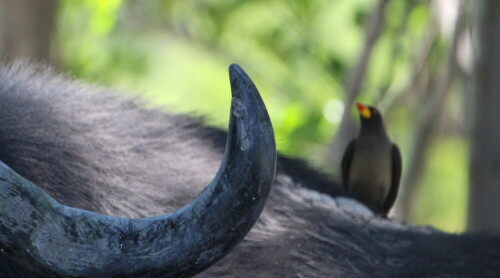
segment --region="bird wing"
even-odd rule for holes
[[[345,189],[347,190],[348,183],[348,179],[350,167],[354,153],[355,148],[356,144],[356,139],[353,139],[348,145],[342,159],[341,164],[341,170],[342,180],[344,188]]]
[[[383,205],[382,210],[386,215],[393,206],[397,196],[401,177],[402,169],[402,160],[400,151],[398,147],[394,144],[392,144],[391,152],[392,168],[391,187],[390,185],[389,193]]]

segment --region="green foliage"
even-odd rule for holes
[[[421,182],[422,186],[419,193],[413,209],[414,214],[414,218],[417,224],[431,225],[446,231],[455,232],[461,232],[465,229],[466,217],[467,192],[468,176],[468,147],[466,142],[461,138],[440,138],[430,149],[427,166],[424,177]]]
[[[227,120],[227,79],[223,73],[230,62],[237,62],[246,69],[257,83],[271,112],[280,150],[294,155],[309,156],[315,155],[328,143],[338,124],[339,117],[331,117],[332,112],[342,113],[343,107],[330,111],[331,103],[342,103],[344,84],[363,44],[365,22],[375,2],[363,0],[313,1],[285,1],[281,0],[263,1],[130,1],[64,0],[62,4],[59,21],[59,39],[64,67],[74,75],[107,84],[118,84],[127,90],[147,91],[154,104],[168,104],[173,110],[210,115],[209,123],[224,127]],[[378,45],[371,64],[365,90],[373,101],[378,99],[376,95],[398,78],[400,84],[408,78],[410,43],[406,44],[405,60],[395,62],[387,57],[392,54],[395,29],[408,13],[409,4],[399,5],[394,4],[386,13],[399,15],[388,21],[389,31]],[[424,27],[426,22],[414,19],[413,28]]]
[[[145,69],[143,50],[132,36],[127,36],[122,33],[116,32],[119,12],[123,5],[122,0],[108,0],[104,1],[96,0],[75,1],[63,0],[60,4],[58,31],[57,39],[64,68],[76,76],[105,83],[111,83],[118,78],[123,78],[124,74],[128,73],[132,76],[140,75]]]
[[[330,6],[328,1],[246,1],[128,1],[67,1],[62,1],[59,23],[59,39],[64,67],[74,75],[108,84],[121,84],[123,88],[146,91],[157,105],[169,104],[173,110],[210,115],[209,123],[224,127],[227,116],[227,78],[223,73],[230,62],[237,62],[247,69],[258,84],[272,112],[280,149],[296,155],[309,155],[318,144],[325,144],[335,128],[323,116],[323,107],[330,99],[342,97],[342,83],[349,65],[355,59],[359,46],[362,42],[362,23],[351,18],[350,14],[366,14],[370,7],[368,1],[341,1]],[[342,45],[326,38],[344,36]],[[335,75],[330,74],[329,68],[334,70]]]

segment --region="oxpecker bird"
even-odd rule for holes
[[[365,204],[376,213],[381,215],[386,216],[393,205],[396,199],[402,171],[402,161],[399,149],[389,138],[386,132],[380,112],[375,108],[370,106],[366,106],[360,103],[355,103],[360,115],[361,125],[359,133],[348,145],[343,157],[341,165],[342,178],[345,189],[357,199]]]

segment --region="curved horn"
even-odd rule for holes
[[[8,257],[22,266],[52,277],[188,277],[200,272],[226,255],[250,230],[264,207],[274,177],[276,162],[276,154],[273,130],[265,107],[253,82],[239,66],[232,64],[229,69],[232,92],[232,101],[227,144],[223,161],[214,179],[196,199],[186,206],[171,214],[140,219],[132,219],[108,216],[61,205],[38,187],[20,176],[0,161],[0,255]]]

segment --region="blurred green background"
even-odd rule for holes
[[[410,160],[420,161],[422,169],[416,180],[416,190],[411,192],[405,220],[412,223],[435,226],[446,231],[459,232],[465,228],[468,175],[467,108],[464,104],[470,75],[467,51],[468,7],[462,7],[454,0],[435,1],[415,0],[402,1],[348,0],[270,0],[240,1],[234,0],[150,1],[128,0],[61,0],[58,4],[55,33],[51,48],[52,59],[62,70],[76,77],[115,88],[125,93],[141,95],[147,104],[167,110],[206,116],[207,124],[224,128],[227,124],[230,100],[227,66],[231,63],[238,63],[248,72],[261,92],[275,127],[278,150],[286,154],[305,158],[325,171],[336,174],[339,166],[327,159],[333,137],[339,126],[345,108],[355,116],[353,106],[345,107],[346,90],[369,34],[370,20],[381,3],[385,5],[380,35],[371,49],[365,75],[356,100],[379,106],[385,113],[386,124],[392,139],[398,143],[403,153],[404,171],[409,171]],[[425,126],[425,115],[433,115],[430,128]],[[415,149],[418,140],[425,140],[423,148]],[[456,18],[465,13],[465,24]],[[417,136],[419,130],[425,134],[424,139]],[[459,40],[453,37],[459,27]]]

